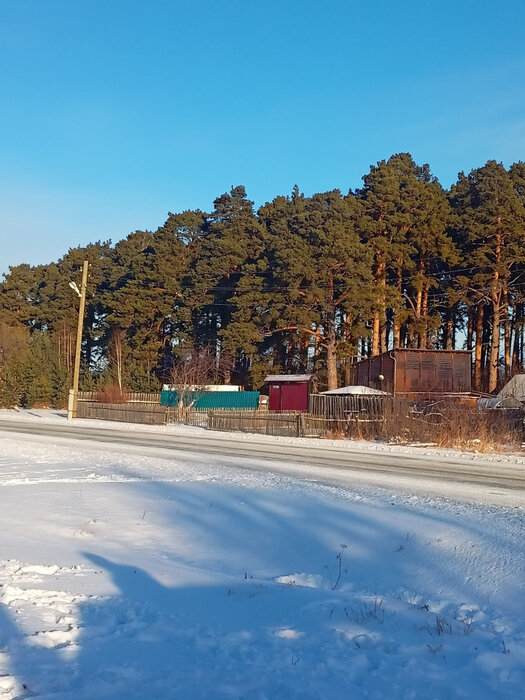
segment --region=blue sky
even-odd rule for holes
[[[525,2],[521,0],[406,1],[216,0],[2,0],[0,10],[0,273],[19,263],[41,264],[56,260],[70,248],[98,240],[119,240],[135,229],[157,229],[169,212],[192,208],[211,209],[213,199],[234,185],[243,184],[257,205],[290,191],[296,182],[307,195],[336,187],[344,191],[358,187],[370,164],[399,151],[410,151],[419,163],[427,162],[444,185],[449,186],[458,174],[494,158],[507,165],[525,158]]]

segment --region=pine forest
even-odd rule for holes
[[[449,190],[444,190],[427,165],[417,165],[409,153],[400,153],[371,167],[359,189],[344,194],[337,190],[306,196],[297,188],[256,209],[241,185],[216,198],[209,213],[194,209],[170,214],[157,231],[136,231],[115,244],[99,241],[67,251],[59,261],[33,267],[25,263],[11,267],[0,284],[0,405],[64,405],[73,369],[79,301],[69,282],[80,284],[82,262],[89,261],[82,353],[80,388],[87,390],[113,385],[132,391],[157,391],[190,364],[200,363],[207,382],[239,384],[259,390],[267,373],[315,372],[321,388],[335,388],[352,382],[352,366],[359,360],[398,347],[471,350],[473,389],[493,393],[509,376],[524,370],[525,266],[525,163],[517,162],[508,169],[494,160],[459,177]]]

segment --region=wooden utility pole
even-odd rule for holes
[[[77,335],[75,353],[75,358],[73,378],[73,386],[69,393],[68,410],[68,420],[77,417],[78,392],[81,352],[86,293],[89,263],[86,259],[83,264],[82,282],[80,292],[74,283],[69,285],[79,294],[80,300],[77,328]]]

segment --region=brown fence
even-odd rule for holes
[[[208,428],[212,430],[236,431],[285,436],[301,436],[304,432],[304,414],[288,413],[274,413],[254,411],[210,411],[208,415]]]
[[[160,404],[161,394],[158,392],[154,393],[140,392],[123,392],[122,397],[125,401],[125,403],[137,403]],[[101,391],[81,391],[78,395],[78,401],[88,401],[97,402],[101,395]]]
[[[166,422],[169,424],[181,424],[202,427],[208,427],[208,411],[198,410],[193,409],[180,411],[177,407],[167,407],[167,415]]]
[[[312,394],[309,398],[310,413],[316,416],[321,416],[325,418],[332,419],[345,420],[351,418],[359,419],[376,418],[383,415],[387,404],[392,401],[391,397],[375,395],[368,396],[364,395],[334,395]]]
[[[213,411],[208,414],[208,428],[213,430],[236,431],[273,435],[297,437],[337,437],[345,435],[352,435],[356,432],[355,427],[356,423],[355,418],[349,417],[342,419],[332,418],[304,413],[287,413],[251,411],[233,412],[234,411]],[[369,419],[370,423],[382,420],[378,419]]]
[[[135,403],[123,404],[108,404],[84,400],[79,400],[77,408],[77,417],[82,418],[97,419],[124,422],[138,423],[154,425],[164,425],[167,421],[167,408],[158,404]]]
[[[191,410],[182,414],[175,409],[151,403],[110,404],[84,400],[78,402],[77,417],[150,424],[182,423],[216,430],[235,431],[284,436],[374,439],[404,443],[425,443],[443,446],[472,448],[478,450],[520,448],[524,440],[525,413],[523,409],[509,410],[482,410],[453,402],[436,401],[417,404],[401,398],[373,397],[374,401],[356,402],[347,399],[356,397],[323,397],[331,400],[315,402],[320,397],[312,397],[314,410],[325,410],[326,414],[286,413],[275,413],[264,411],[235,411],[229,410],[202,412]]]

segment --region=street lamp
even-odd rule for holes
[[[75,282],[70,281],[69,286],[76,292],[80,299],[77,329],[77,337],[75,351],[75,356],[73,380],[73,387],[69,390],[68,405],[68,412],[67,417],[69,421],[77,415],[78,392],[80,365],[81,349],[86,293],[89,263],[86,259],[83,263],[83,269],[81,286],[80,291]]]
[[[77,285],[74,281],[70,281],[69,283],[69,287],[73,289],[81,299],[81,295],[82,296],[80,291]]]

